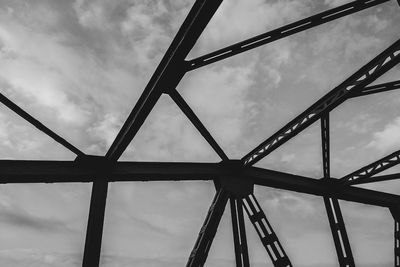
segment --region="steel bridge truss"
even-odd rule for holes
[[[77,155],[75,161],[34,161],[0,160],[0,183],[44,183],[93,182],[82,267],[99,267],[104,217],[108,186],[108,182],[125,181],[152,181],[207,180],[214,181],[216,193],[187,263],[188,267],[198,267],[204,265],[226,206],[229,200],[232,222],[236,267],[250,267],[244,219],[244,213],[248,216],[269,256],[273,265],[277,267],[293,266],[289,258],[254,194],[254,185],[264,186],[321,196],[324,201],[340,266],[350,267],[355,265],[338,199],[389,208],[395,222],[394,241],[394,266],[400,266],[400,196],[351,186],[354,185],[400,178],[400,174],[376,176],[380,172],[400,163],[400,151],[395,152],[340,179],[332,179],[330,173],[329,122],[329,112],[348,99],[393,90],[400,88],[400,80],[372,86],[369,85],[400,62],[400,40],[395,42],[385,50],[283,127],[238,161],[230,159],[214,139],[176,89],[185,73],[286,37],[357,12],[380,5],[391,0],[357,0],[284,26],[191,60],[185,60],[188,54],[220,5],[223,0],[196,0],[194,4],[136,104],[105,156],[97,156],[87,155],[34,118],[1,93],[0,101],[34,126]],[[119,162],[119,158],[133,139],[162,94],[168,94],[220,157],[221,163]],[[318,120],[321,120],[323,179],[317,179],[255,167],[253,165]]]

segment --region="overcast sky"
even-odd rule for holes
[[[90,0],[0,0],[0,91],[42,122],[88,154],[104,155],[130,112],[193,3],[188,0]],[[395,0],[384,4],[188,73],[177,88],[231,159],[240,158],[399,38],[400,8]],[[101,267],[149,266],[184,266],[193,246],[215,191],[211,182],[193,182],[145,183],[111,183],[107,203]],[[42,266],[73,267],[81,265],[91,186],[87,184],[60,184],[30,185],[0,185],[0,266]],[[341,177],[400,148],[400,92],[389,92],[347,101],[331,113],[331,172],[333,177]],[[273,189],[256,187],[255,194],[278,235],[294,266],[337,266],[337,260],[322,198]],[[334,0],[225,0],[189,55],[189,59],[349,1]],[[169,98],[163,95],[120,160],[218,162],[218,157]],[[356,265],[381,267],[393,265],[393,220],[386,209],[341,201],[341,205]],[[0,159],[46,159],[73,160],[74,155],[34,128],[4,107],[0,105]],[[257,166],[318,178],[322,177],[319,121],[258,163]],[[209,266],[234,266],[234,258],[229,206],[227,207],[209,255]],[[251,224],[247,221],[249,253],[254,266],[272,265]],[[373,189],[400,194],[400,183],[393,181],[367,186]],[[375,83],[400,79],[400,68],[396,67]]]

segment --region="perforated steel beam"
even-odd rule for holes
[[[265,214],[253,194],[251,194],[243,199],[244,206],[247,213],[260,238],[262,243],[266,250],[272,262],[275,267],[293,267],[279,240],[271,225],[267,219]]]
[[[354,260],[351,249],[346,230],[343,217],[340,208],[339,204],[337,199],[333,198],[324,197],[324,201],[326,209],[331,230],[334,241],[340,267],[354,267],[355,265]]]
[[[372,163],[364,167],[360,168],[360,169],[349,174],[340,179],[343,184],[349,185],[356,184],[360,184],[366,181],[375,179],[372,176],[392,167],[400,163],[400,150],[399,150]]]
[[[229,196],[223,189],[219,189],[216,194],[210,207],[207,215],[199,234],[193,249],[191,253],[186,267],[199,267],[203,266],[206,260],[220,221],[222,216]]]
[[[331,21],[360,11],[383,3],[390,0],[358,0],[320,13],[273,30],[218,50],[216,51],[188,61],[187,64],[187,70],[190,71],[233,56],[266,44],[312,28]]]
[[[233,198],[235,197],[230,197],[230,201],[231,215],[233,235],[235,255],[236,267],[250,267],[248,251],[246,234],[243,213],[243,204],[241,199]]]
[[[394,266],[396,267],[400,267],[400,211],[399,206],[398,206],[391,208],[390,211],[393,217],[394,221]]]
[[[331,231],[337,254],[339,265],[342,267],[354,267],[355,265],[351,249],[346,230],[344,221],[338,200],[336,198],[324,197],[324,202],[326,209],[327,213]],[[331,179],[330,174],[330,156],[329,113],[321,117],[321,133],[322,147],[323,169],[324,179]]]
[[[324,96],[302,113],[265,141],[258,146],[245,156],[242,159],[244,165],[253,165],[267,155],[299,133],[327,113],[342,103],[352,95],[357,93],[393,67],[400,61],[400,39],[351,76]]]

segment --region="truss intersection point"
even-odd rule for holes
[[[109,182],[124,181],[153,181],[206,180],[215,181],[216,193],[187,263],[186,267],[199,267],[205,264],[228,200],[231,212],[236,267],[246,267],[250,266],[244,219],[244,210],[255,229],[272,262],[275,267],[289,267],[293,266],[289,258],[254,194],[254,185],[264,186],[320,196],[324,202],[340,266],[351,267],[355,266],[350,244],[339,204],[339,199],[389,208],[394,220],[394,265],[400,267],[400,196],[351,186],[354,185],[400,178],[400,174],[376,176],[377,174],[400,163],[400,151],[395,152],[339,179],[332,178],[330,172],[330,150],[329,113],[348,99],[400,89],[400,80],[376,85],[370,84],[400,63],[400,40],[395,42],[352,75],[239,160],[230,160],[204,125],[176,89],[182,78],[188,72],[227,58],[357,12],[384,4],[391,0],[357,0],[300,20],[191,60],[186,59],[197,40],[221,4],[222,0],[196,0],[164,56],[111,146],[104,156],[87,155],[34,118],[0,93],[0,102],[9,108],[34,126],[77,155],[75,161],[34,161],[0,160],[0,183],[45,183],[68,182],[93,182],[82,267],[99,267],[104,217]],[[188,118],[221,159],[221,163],[119,162],[118,160],[141,127],[162,94],[168,95]],[[323,179],[316,179],[252,166],[318,120],[321,121]]]

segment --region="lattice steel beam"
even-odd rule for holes
[[[366,166],[361,168],[358,170],[347,175],[340,179],[344,184],[349,185],[356,184],[360,184],[369,179],[373,180],[374,178],[372,176],[392,167],[400,163],[400,150],[399,150],[372,163]]]
[[[187,70],[190,71],[233,56],[266,44],[283,38],[306,30],[334,20],[344,16],[352,14],[360,11],[383,3],[390,0],[358,0],[320,13],[276,29],[256,36],[213,52],[191,60],[187,61]]]
[[[216,194],[211,205],[203,225],[201,229],[193,249],[188,260],[187,267],[199,267],[203,266],[206,260],[220,221],[222,216],[229,196],[223,189],[219,189]]]
[[[107,153],[107,158],[114,160],[118,159],[134,137],[148,115],[163,92],[167,92],[171,89],[174,89],[183,77],[186,71],[184,67],[186,57],[196,42],[202,32],[223,0],[197,0],[190,11],[160,63],[150,80],[132,111]]]
[[[371,86],[366,87],[361,91],[350,96],[353,98],[354,97],[358,97],[373,94],[389,91],[393,90],[400,89],[400,81],[392,81],[394,82],[389,82]]]
[[[58,143],[62,145],[69,150],[74,153],[78,156],[83,156],[84,154],[83,152],[70,143],[65,139],[60,136],[44,125],[39,121],[33,117],[9,99],[7,97],[0,93],[0,102],[2,103],[21,117],[27,121],[39,130],[46,134],[47,135]]]
[[[262,209],[252,193],[243,199],[244,206],[247,213],[260,238],[262,243],[267,251],[267,252],[270,257],[272,262],[275,267],[291,267],[292,265],[279,240],[271,225],[267,219]]]
[[[257,162],[306,128],[327,113],[342,103],[352,95],[360,91],[379,77],[396,65],[400,60],[400,39],[376,57],[354,74],[324,96],[302,113],[265,141],[263,142],[248,154],[242,158],[243,164],[248,165],[252,165]]]
[[[245,227],[244,219],[243,214],[243,204],[241,199],[233,198],[235,197],[230,197],[230,202],[231,214],[233,234],[234,244],[235,253],[236,267],[249,267],[250,265],[249,260],[247,243]]]
[[[182,97],[176,90],[177,89],[173,89],[168,92],[170,96],[177,105],[183,112],[209,144],[220,157],[223,160],[229,160],[226,154],[214,139],[206,128],[190,107]]]
[[[394,174],[382,175],[370,177],[369,179],[361,179],[352,181],[352,185],[361,184],[371,183],[384,181],[400,179],[400,173],[396,173]]]

